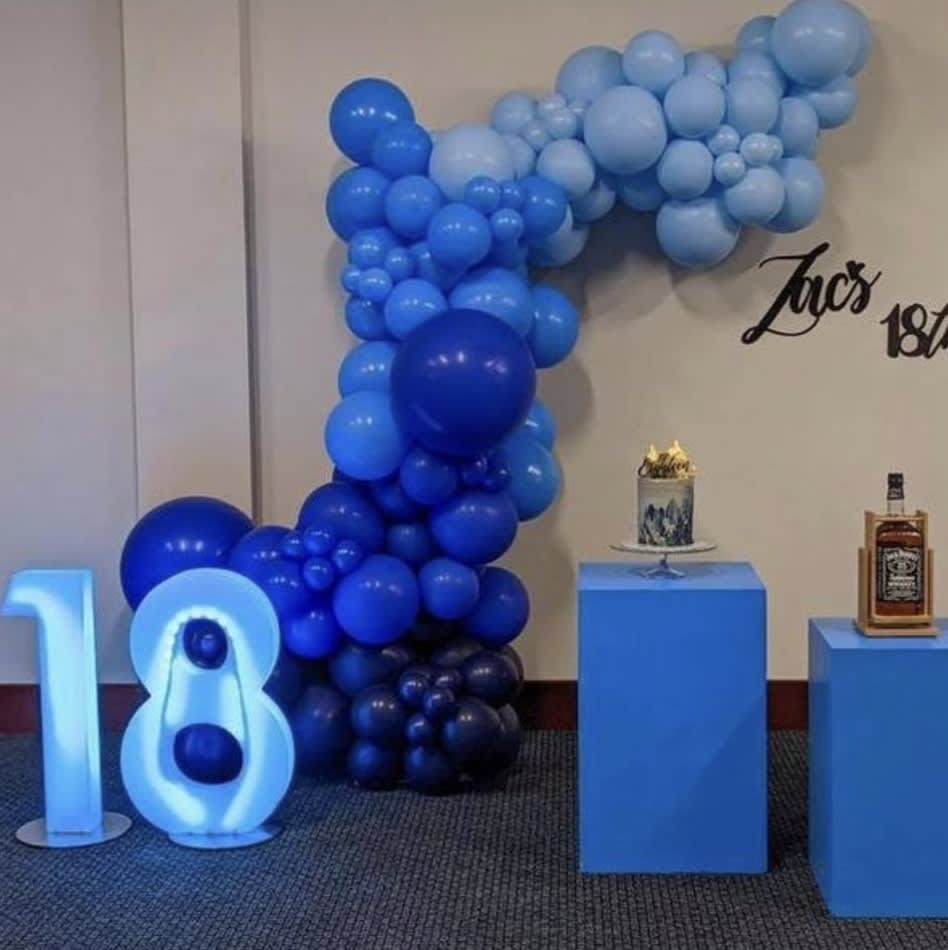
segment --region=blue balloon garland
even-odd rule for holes
[[[730,63],[706,51],[685,51],[670,34],[651,30],[634,36],[622,51],[596,45],[577,50],[561,65],[549,96],[510,92],[493,104],[489,124],[464,123],[434,134],[419,124],[407,95],[386,79],[362,78],[344,87],[330,107],[332,140],[355,165],[338,176],[327,191],[326,212],[331,228],[349,247],[339,281],[347,296],[344,319],[358,342],[339,367],[339,400],[326,422],[325,443],[336,474],[304,501],[295,527],[253,526],[243,514],[215,499],[178,498],[147,514],[130,533],[122,558],[122,585],[133,608],[160,580],[194,566],[226,566],[254,580],[268,596],[280,620],[284,649],[267,689],[289,714],[301,770],[321,775],[341,771],[368,788],[388,787],[404,779],[420,792],[439,792],[502,774],[517,758],[522,733],[512,704],[523,682],[523,667],[510,645],[530,617],[527,590],[514,573],[492,564],[511,548],[519,522],[538,517],[554,503],[560,486],[555,420],[535,394],[537,372],[565,360],[578,338],[579,315],[569,299],[554,288],[531,283],[526,266],[562,267],[583,252],[591,226],[619,204],[656,215],[657,241],[668,258],[685,267],[711,268],[732,253],[746,224],[784,233],[807,227],[823,207],[824,180],[814,160],[822,132],[849,121],[858,100],[853,78],[868,58],[873,39],[866,17],[845,0],[795,0],[777,17],[759,15],[741,27]],[[239,766],[240,752],[226,735],[193,733],[176,738],[175,753],[195,781],[223,781]],[[223,645],[204,629],[182,633],[194,665],[210,664]]]

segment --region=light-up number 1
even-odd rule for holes
[[[87,570],[24,570],[12,577],[2,611],[5,615],[36,618],[37,625],[45,806],[45,816],[19,828],[16,836],[25,843],[44,847],[73,847],[100,843],[121,835],[131,825],[127,816],[102,811],[96,663],[96,652],[92,573]]]

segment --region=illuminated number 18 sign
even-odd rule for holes
[[[122,741],[121,772],[128,794],[142,815],[180,844],[203,848],[239,847],[269,839],[276,831],[267,821],[289,788],[295,766],[291,729],[278,706],[261,690],[279,656],[279,625],[271,604],[254,583],[231,571],[203,568],[177,574],[152,590],[140,604],[130,627],[132,665],[150,695],[130,721]],[[33,615],[39,619],[40,688],[42,696],[46,830],[64,840],[29,841],[58,846],[108,839],[96,830],[102,823],[95,671],[95,632],[91,601],[92,575],[86,571],[26,571],[13,576],[4,612]],[[187,766],[189,745],[200,747],[208,738],[232,750],[230,772],[203,776]],[[212,637],[213,653],[196,654],[187,641],[196,624]],[[81,841],[72,835],[91,833],[99,837]]]

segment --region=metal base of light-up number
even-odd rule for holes
[[[247,833],[223,834],[169,834],[169,840],[176,845],[199,850],[224,850],[244,848],[264,843],[279,835],[283,829],[281,824],[273,822],[267,822]]]
[[[131,819],[121,814],[107,811],[103,813],[101,826],[89,832],[50,832],[45,818],[36,819],[21,826],[15,833],[17,840],[29,846],[43,848],[76,848],[100,844],[121,837],[132,825]]]

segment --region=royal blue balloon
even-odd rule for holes
[[[361,230],[376,227],[385,223],[386,196],[390,185],[390,180],[374,168],[359,166],[345,171],[335,179],[328,191],[326,201],[326,212],[331,227],[341,239],[347,241]]]
[[[382,789],[391,787],[397,781],[401,768],[401,751],[394,747],[381,745],[371,741],[359,739],[351,746],[347,758],[347,770],[350,777],[359,787],[370,789]]]
[[[426,130],[413,121],[403,121],[391,124],[380,130],[374,139],[371,154],[371,161],[374,166],[389,177],[395,179],[414,174],[426,174],[432,145],[431,138]]]
[[[314,592],[326,592],[336,581],[336,571],[331,561],[323,557],[311,557],[304,562],[302,569],[303,582]]]
[[[345,308],[345,318],[347,326],[354,335],[365,341],[385,340],[389,335],[385,322],[382,307],[370,301],[354,295],[347,302]]]
[[[532,356],[524,341],[505,322],[480,311],[454,310],[427,321],[404,341],[393,363],[391,381],[394,410],[402,431],[431,451],[451,456],[477,455],[495,446],[524,419],[534,396],[536,374]]]
[[[290,532],[286,527],[275,525],[261,525],[247,532],[232,548],[226,562],[227,567],[252,579],[261,573],[269,563],[284,559],[284,545]]]
[[[443,197],[437,186],[426,175],[410,175],[393,182],[386,192],[384,200],[384,217],[391,229],[403,238],[414,241],[422,238],[426,235],[432,216],[443,205]]]
[[[486,216],[491,214],[499,209],[501,197],[501,187],[499,182],[492,178],[481,176],[470,181],[465,188],[464,199],[467,204]]]
[[[456,713],[442,727],[442,746],[457,767],[464,769],[487,757],[502,730],[501,720],[496,710],[482,700],[475,697],[464,697],[458,701]]]
[[[435,546],[429,530],[424,522],[409,522],[393,524],[389,526],[387,534],[387,552],[411,565],[423,563],[433,556],[435,552]]]
[[[402,643],[393,643],[380,649],[366,646],[350,640],[344,640],[341,646],[329,661],[329,672],[335,686],[349,697],[355,697],[368,687],[378,684],[395,683],[414,658],[412,651]]]
[[[532,327],[534,318],[534,303],[529,286],[521,277],[507,269],[494,267],[475,270],[460,281],[449,296],[450,306],[456,310],[476,310],[491,314],[506,323],[521,337],[526,336]]]
[[[414,447],[408,454],[400,469],[400,478],[402,486],[408,496],[420,504],[434,506],[441,504],[453,495],[458,488],[459,480],[457,466],[451,462],[435,455],[420,447]]]
[[[510,436],[503,444],[501,451],[505,466],[509,473],[509,479],[506,489],[516,507],[519,520],[526,521],[537,517],[551,506],[559,493],[561,478],[560,468],[552,452],[541,444],[525,429],[521,428]]]
[[[466,617],[463,625],[466,632],[488,646],[499,648],[508,643],[521,633],[529,618],[529,598],[525,587],[518,577],[510,571],[500,567],[487,567],[481,577],[481,586],[478,602],[473,612]]]
[[[488,649],[478,653],[465,660],[461,667],[466,691],[471,695],[481,699],[497,709],[515,700],[522,682],[516,664],[507,656],[497,651]]]
[[[567,357],[572,350],[578,338],[579,326],[579,314],[568,298],[554,287],[536,286],[532,294],[534,318],[527,338],[537,367],[541,369],[555,365]]]
[[[411,252],[415,260],[418,278],[424,280],[443,291],[450,290],[461,278],[465,272],[463,268],[451,268],[439,263],[433,258],[427,240],[412,245]]]
[[[395,475],[383,480],[372,483],[369,489],[374,502],[379,509],[388,518],[397,521],[407,521],[412,520],[421,515],[422,509],[411,497],[407,495],[402,487],[397,472]]]
[[[344,575],[349,573],[357,567],[365,557],[365,553],[356,541],[348,539],[343,539],[334,548],[331,553],[330,560],[338,573]]]
[[[303,683],[303,675],[301,665],[286,649],[282,648],[272,672],[264,687],[264,691],[287,714],[299,698]]]
[[[408,449],[408,444],[393,415],[391,400],[388,393],[373,391],[360,391],[347,396],[333,409],[327,420],[325,430],[325,445],[330,458],[339,469],[354,478],[362,480],[374,480],[384,478],[397,470],[402,462]]]
[[[407,715],[407,711],[394,688],[388,685],[373,685],[360,693],[353,702],[351,713],[351,724],[354,732],[359,738],[385,745],[401,746]]]
[[[192,781],[201,784],[216,785],[231,781],[238,776],[243,766],[243,750],[238,740],[227,730],[215,724],[196,723],[184,727],[175,734],[173,745],[174,760],[180,771]]]
[[[230,550],[254,527],[249,518],[235,507],[223,501],[209,497],[191,496],[174,499],[158,506],[145,514],[131,530],[122,550],[120,572],[122,588],[129,605],[135,610],[150,590],[173,575],[192,568],[225,566]]]
[[[414,275],[416,267],[416,262],[410,251],[403,247],[394,247],[387,254],[383,266],[394,282],[399,283],[408,279]]]
[[[533,403],[523,424],[522,428],[529,432],[540,444],[551,450],[555,442],[557,431],[556,423],[552,414],[543,401],[537,398]]]
[[[380,646],[392,643],[407,632],[417,617],[420,601],[417,580],[412,570],[401,560],[390,555],[370,555],[356,570],[341,579],[333,592],[333,604],[337,619],[349,637],[364,645]]]
[[[403,92],[391,82],[378,78],[362,78],[347,85],[337,94],[330,109],[330,131],[336,146],[353,162],[366,163],[372,158],[373,144],[380,131],[397,123],[414,120],[414,111],[410,102]]]
[[[258,585],[268,598],[281,622],[298,615],[309,608],[313,596],[312,591],[304,581],[300,564],[285,558],[266,561],[251,575],[246,575]]]
[[[377,508],[361,490],[345,482],[331,482],[317,488],[305,500],[298,515],[297,527],[304,532],[304,544],[306,528],[315,527],[331,530],[333,537],[325,552],[326,555],[340,538],[354,539],[366,553],[381,552],[385,542],[385,523]]]
[[[454,202],[441,207],[432,217],[427,232],[428,243],[433,259],[445,267],[461,270],[474,266],[486,256],[491,247],[492,237],[489,223],[484,215],[463,202]]]
[[[398,245],[398,239],[388,227],[373,227],[359,231],[351,238],[348,249],[348,259],[350,263],[361,270],[365,269],[382,267],[388,253]],[[346,288],[352,290],[356,288]]]
[[[524,226],[524,237],[529,241],[545,238],[556,232],[563,223],[568,209],[568,201],[565,191],[559,186],[539,176],[532,175],[525,178],[519,183],[522,190],[523,200],[520,210]]]
[[[661,104],[652,93],[638,86],[622,85],[606,91],[591,103],[584,116],[584,139],[597,163],[608,172],[624,176],[638,173],[654,165],[667,145],[667,130],[665,117]]]
[[[492,233],[495,241],[504,245],[514,245],[524,234],[524,221],[522,216],[516,211],[510,208],[500,208],[491,215],[490,222]]]
[[[386,327],[393,336],[399,339],[403,339],[424,322],[448,310],[448,302],[440,289],[426,280],[419,278],[411,278],[397,285],[389,296],[385,303],[384,311]]]
[[[450,790],[458,780],[458,775],[454,766],[445,753],[435,746],[421,745],[414,745],[405,752],[404,765],[406,780],[413,790],[426,794],[436,794]]]
[[[370,268],[361,272],[357,286],[357,293],[361,297],[377,304],[382,304],[391,292],[393,285],[392,277],[382,268]]]
[[[602,46],[589,46],[578,50],[569,56],[558,71],[555,83],[556,91],[568,100],[576,100],[589,102],[608,89],[624,83],[625,79],[622,66],[622,56],[617,50]]]
[[[288,718],[294,739],[297,769],[304,774],[333,773],[341,764],[352,739],[348,699],[330,685],[314,684],[305,687]]]
[[[516,535],[518,517],[515,505],[507,492],[492,493],[468,490],[433,511],[431,519],[431,527],[434,538],[447,555],[466,564],[485,564],[499,557],[509,549]]]
[[[359,344],[347,354],[340,365],[338,376],[338,388],[340,395],[344,397],[360,391],[377,391],[384,392],[388,390],[391,365],[398,347],[390,341],[374,341]]]
[[[294,655],[305,660],[320,660],[332,655],[343,642],[343,631],[336,620],[330,602],[322,597],[304,613],[287,618],[281,625],[283,641],[287,649]]]
[[[459,619],[471,611],[477,602],[479,591],[479,579],[476,571],[467,565],[449,558],[439,557],[425,563],[419,573],[419,581],[422,603],[426,611],[434,617],[445,620],[454,620]]]
[[[667,255],[682,266],[693,268],[705,268],[713,266],[724,260],[735,248],[740,235],[740,226],[727,211],[721,198],[707,196],[687,201],[668,201],[663,204],[657,216],[657,234],[660,245]]]

